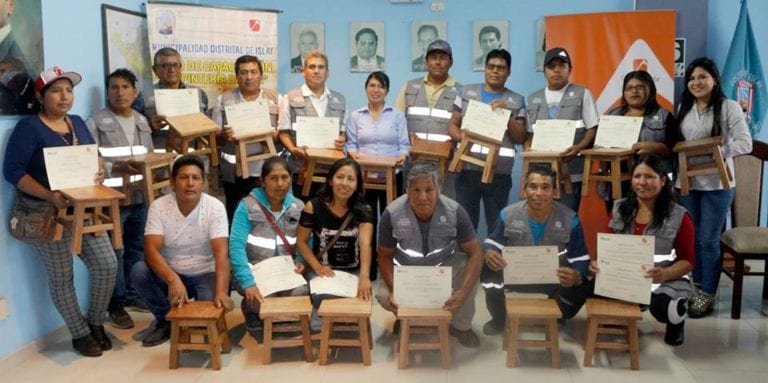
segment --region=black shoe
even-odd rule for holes
[[[112,307],[108,310],[110,320],[111,320],[114,327],[121,329],[129,329],[134,327],[134,322],[130,316],[122,306],[118,306]]]
[[[91,333],[82,337],[72,339],[72,345],[75,351],[86,357],[97,357],[102,355],[103,351],[101,347]]]
[[[400,331],[400,320],[398,320],[396,319],[393,325],[392,331],[392,335],[399,335]]]
[[[457,339],[460,344],[468,348],[477,348],[481,345],[478,337],[471,328],[467,330],[459,330],[451,325],[449,328],[449,334]]]
[[[685,334],[684,327],[685,323],[684,321],[678,324],[666,324],[666,330],[664,339],[665,343],[671,346],[678,346],[682,345],[684,341]]]
[[[106,333],[103,325],[96,326],[92,325],[88,325],[91,331],[91,334],[103,351],[112,350],[112,345],[111,341]]]
[[[156,323],[154,329],[150,333],[146,335],[142,341],[143,347],[151,347],[159,345],[167,341],[170,337],[171,327],[169,321],[162,321]]]
[[[142,300],[140,299],[135,299],[128,301],[124,306],[131,311],[147,313],[151,311],[147,304]]]
[[[502,323],[497,323],[497,322],[493,320],[489,320],[489,321],[485,323],[482,330],[485,335],[494,336],[500,334],[504,331],[504,324]]]

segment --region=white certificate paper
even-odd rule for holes
[[[470,100],[468,104],[466,112],[462,119],[462,129],[472,132],[483,137],[489,138],[501,142],[507,129],[507,125],[510,119],[511,111],[503,108],[492,109],[491,105],[474,100]]]
[[[98,171],[98,154],[97,145],[93,144],[89,145],[81,145],[43,148],[43,152],[46,170],[48,176],[48,180],[51,190],[67,189],[95,185],[95,178]]]
[[[305,146],[309,148],[335,148],[335,141],[339,136],[339,119],[336,117],[314,117],[298,116],[296,123],[296,145],[300,147]]]
[[[295,272],[295,265],[291,257],[287,256],[278,256],[269,258],[251,266],[252,272],[257,284],[258,289],[262,296],[266,297],[276,292],[292,289],[307,284],[306,280],[300,275]]]
[[[157,114],[168,117],[196,113],[200,112],[199,98],[198,89],[155,89],[154,92]]]
[[[323,277],[319,276],[314,278],[309,282],[310,286],[310,290],[312,294],[327,294],[339,297],[356,297],[358,290],[358,283],[359,279],[357,275],[341,271],[334,270],[334,277]]]
[[[256,135],[273,131],[268,106],[267,100],[257,100],[257,101],[237,103],[231,105],[225,106],[226,117],[228,126],[233,130],[237,138]]]
[[[559,283],[556,270],[559,266],[558,250],[557,246],[512,246],[503,248],[502,255],[507,264],[503,271],[504,285],[535,284],[555,284]]]
[[[613,148],[631,148],[638,140],[643,121],[643,117],[634,117],[622,116],[604,115],[600,117],[600,121],[596,136],[594,146],[598,147]]]
[[[646,271],[654,266],[655,237],[650,236],[598,233],[597,244],[597,263],[600,270],[596,277],[594,294],[642,304],[650,304],[652,288],[652,280],[645,277]]]
[[[576,130],[579,122],[571,120],[551,119],[541,119],[536,122],[533,127],[533,137],[531,150],[538,151],[545,151],[562,152],[569,147],[573,145]]]
[[[394,299],[398,306],[405,307],[432,308],[442,308],[452,293],[452,271],[450,266],[396,266],[394,269],[393,287]]]

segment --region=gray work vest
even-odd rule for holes
[[[389,210],[393,231],[393,236],[397,242],[394,258],[398,265],[436,266],[442,264],[452,256],[457,251],[457,215],[458,203],[445,196],[440,195],[429,225],[428,253],[424,255],[423,250],[422,234],[419,226],[419,222],[411,206],[406,194],[393,201],[386,209]]]
[[[560,119],[582,121],[582,125],[586,125],[583,123],[583,100],[586,89],[582,86],[574,84],[568,84],[564,94],[558,106],[558,114],[553,118]],[[549,114],[549,109],[545,94],[545,89],[541,89],[528,96],[526,106],[528,122],[531,126],[539,119],[550,119]],[[583,171],[584,161],[584,156],[578,156],[569,162],[569,171],[571,175],[581,175]],[[573,144],[578,144],[583,138],[586,132],[587,127],[581,126],[576,129]]]
[[[291,127],[290,134],[292,142],[296,145],[296,133],[294,125],[296,123],[297,117],[302,116],[317,117],[319,116],[310,99],[302,94],[301,88],[294,88],[286,93],[287,102],[289,106]],[[342,94],[327,88],[329,96],[325,117],[337,117],[339,120],[339,132],[343,126],[346,110],[346,103],[345,98]],[[299,169],[303,161],[301,158],[291,156],[288,161],[294,174]]]
[[[243,199],[245,201],[248,211],[248,218],[252,225],[251,231],[249,232],[246,244],[246,253],[249,264],[255,264],[268,258],[279,255],[290,255],[289,251],[285,247],[284,243],[272,226],[262,210],[257,204],[256,200],[250,196]],[[289,243],[296,249],[296,231],[299,223],[299,219],[304,206],[303,202],[297,198],[293,198],[289,206],[286,210],[276,221]]]
[[[438,134],[448,136],[448,125],[450,121],[455,99],[461,86],[458,83],[454,86],[444,88],[433,106],[431,108],[427,101],[426,92],[423,78],[417,78],[409,81],[406,85],[405,93],[406,115],[408,129],[409,133],[415,133]]]
[[[222,178],[225,182],[234,183],[236,176],[236,146],[234,141],[227,141],[222,147],[220,154],[221,159],[220,164],[220,173]],[[277,92],[267,89],[261,89],[261,97],[267,101],[270,117],[271,124],[273,128],[277,126],[279,112]],[[222,94],[221,104],[222,108],[222,125],[227,125],[227,120],[225,107],[231,105],[237,104],[241,101],[239,88],[235,88]],[[249,173],[260,175],[261,167],[264,161],[258,161],[249,163]],[[247,154],[250,155],[258,154],[263,152],[261,144],[252,144],[247,146]],[[278,154],[281,150],[282,149],[278,149]]]
[[[523,200],[515,203],[507,207],[503,210],[503,214],[505,214],[504,231],[505,246],[536,246],[529,222],[529,217],[527,213],[527,201]],[[576,214],[570,209],[564,205],[555,201],[553,210],[548,219],[544,233],[539,244],[541,246],[549,246],[556,245],[558,248],[558,252],[564,254],[571,235],[573,221]],[[560,261],[561,266],[566,266],[570,267],[565,257],[561,257]]]
[[[511,173],[514,163],[514,144],[508,134],[505,132],[497,158],[495,173],[507,175]],[[507,108],[511,109],[510,119],[515,119],[523,105],[523,96],[506,88],[505,87],[502,98]],[[482,101],[481,91],[484,84],[473,84],[462,87],[462,98],[463,102],[462,109],[462,118],[466,112],[469,100]],[[479,149],[479,145],[475,145],[476,148],[471,148],[470,156],[485,160],[488,154],[474,152]],[[483,171],[482,167],[469,163],[466,163],[463,169]]]

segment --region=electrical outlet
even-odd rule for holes
[[[436,12],[441,12],[445,10],[445,3],[440,1],[436,1],[438,2],[432,2],[430,6],[431,6],[431,11]]]
[[[4,320],[7,319],[8,313],[8,307],[6,298],[2,297],[0,297],[0,320]]]

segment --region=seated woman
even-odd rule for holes
[[[290,193],[292,183],[289,165],[285,160],[279,157],[274,157],[264,161],[261,171],[261,186],[253,189],[250,194],[239,202],[232,221],[229,243],[230,261],[232,268],[234,286],[244,298],[241,304],[246,323],[246,328],[251,336],[255,338],[261,335],[262,322],[258,315],[261,303],[265,297],[259,292],[258,283],[251,272],[251,265],[274,256],[291,255],[296,263],[296,272],[301,274],[304,270],[304,264],[295,249],[296,231],[304,204]],[[274,293],[278,296],[299,296],[308,294],[308,286],[304,285],[293,289]]]
[[[333,164],[329,170],[326,180],[318,196],[307,202],[302,213],[297,232],[297,247],[315,276],[324,277],[334,276],[334,269],[357,274],[359,278],[357,297],[367,301],[371,296],[371,283],[369,273],[371,262],[371,241],[373,234],[372,211],[362,198],[362,178],[360,166],[353,159],[342,159]],[[324,296],[313,295],[313,304],[317,310]],[[320,321],[313,315],[312,326],[314,330],[319,330]],[[310,248],[310,235],[313,241]]]
[[[633,167],[632,172],[631,188],[627,198],[616,201],[606,232],[639,235],[653,235],[655,239],[654,267],[646,271],[646,277],[653,279],[650,309],[651,314],[659,321],[666,324],[665,342],[676,347],[684,342],[684,326],[687,315],[687,302],[694,291],[689,277],[694,261],[694,233],[692,219],[683,207],[674,202],[671,182],[668,178],[660,157],[651,154],[640,157]],[[592,259],[589,270],[596,275],[599,271],[596,261]]]

